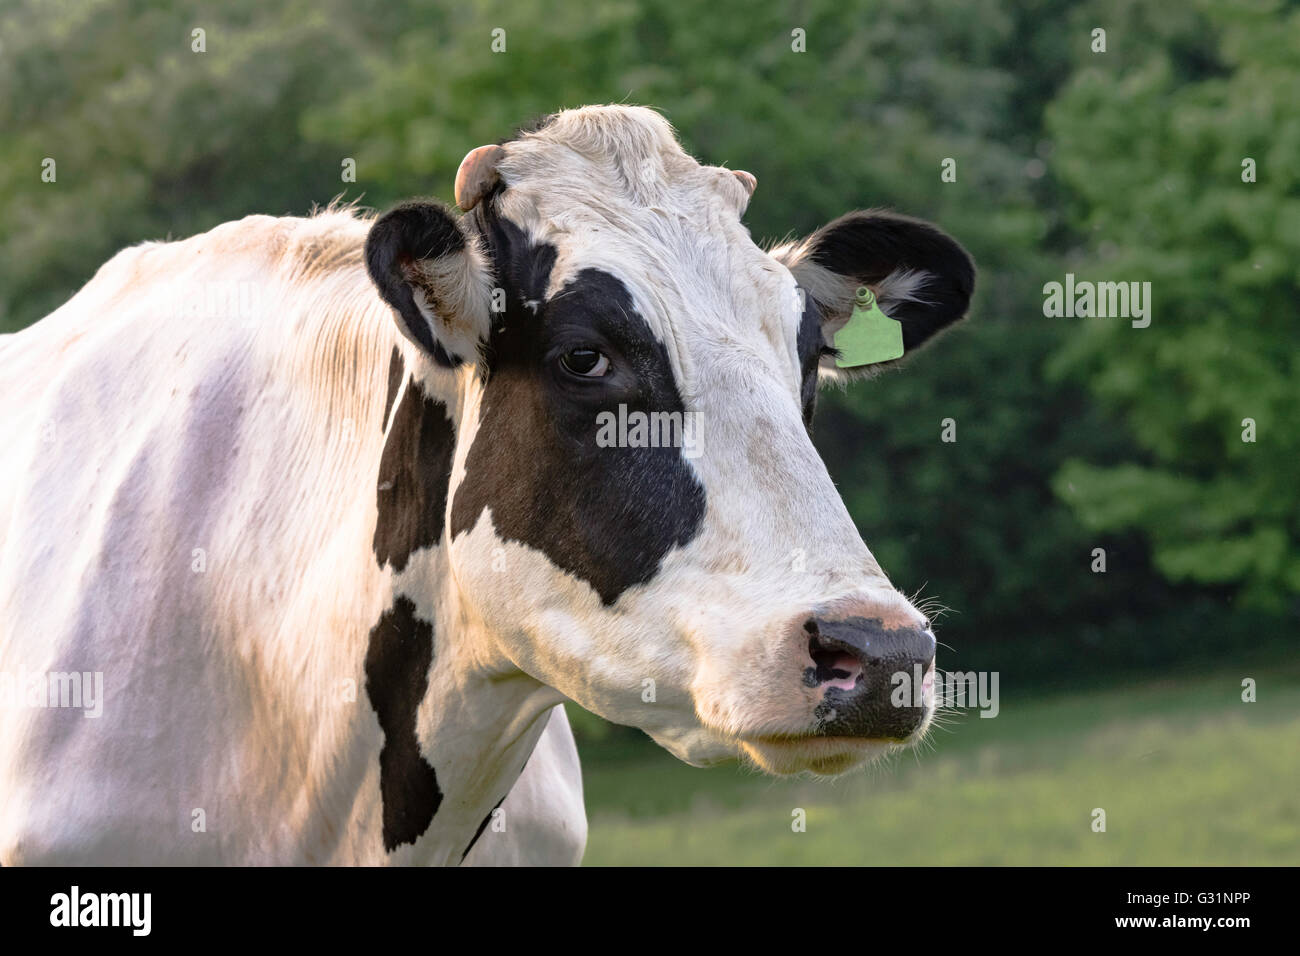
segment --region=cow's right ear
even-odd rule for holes
[[[368,271],[382,298],[396,310],[400,331],[439,364],[449,368],[477,360],[490,328],[491,274],[475,241],[468,237],[446,207],[433,201],[417,200],[402,203],[376,220],[366,240],[365,255]]]

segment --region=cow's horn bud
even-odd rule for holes
[[[479,147],[469,152],[461,163],[456,176],[454,191],[455,199],[459,207],[467,212],[475,206],[499,179],[498,164],[505,156],[505,151],[500,145],[489,145]]]
[[[741,183],[744,187],[747,194],[752,196],[757,184],[756,178],[753,174],[743,170],[732,170],[733,174]]]

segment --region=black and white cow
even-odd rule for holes
[[[307,219],[251,217],[181,242],[143,244],[114,256],[62,309],[0,343],[3,550],[0,554],[0,863],[342,863],[577,862],[586,838],[579,769],[562,699],[646,732],[681,759],[700,766],[740,756],[769,772],[837,774],[922,734],[933,710],[934,637],[924,616],[893,588],[857,532],[809,438],[818,382],[838,377],[832,344],[860,285],[870,286],[911,350],[966,313],[975,275],[967,254],[933,225],[885,213],[852,212],[800,241],[765,253],[740,222],[755,178],[692,160],[659,113],[614,105],[562,112],[507,143],[471,151],[456,179],[461,218],[435,202],[411,201],[374,220],[337,208]],[[892,704],[892,674],[926,675],[909,705]],[[636,417],[674,426],[667,441],[652,441]],[[82,709],[68,699],[69,674],[84,676]]]

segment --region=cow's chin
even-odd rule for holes
[[[782,776],[809,773],[821,776],[836,776],[857,768],[903,745],[894,741],[851,737],[766,737],[745,739],[740,742],[741,754],[765,773]]]
[[[821,776],[836,776],[860,767],[889,752],[903,748],[905,744],[889,740],[846,737],[778,736],[747,738],[730,738],[708,729],[701,728],[682,732],[647,731],[656,743],[687,764],[697,767],[711,767],[741,758],[768,774],[783,776],[809,773]]]

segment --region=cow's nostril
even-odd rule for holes
[[[809,634],[808,654],[814,665],[805,670],[804,683],[809,687],[825,686],[838,688],[844,690],[852,690],[864,677],[861,663],[856,656],[842,649],[824,646],[820,641],[815,622],[810,622],[804,625]]]

